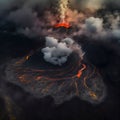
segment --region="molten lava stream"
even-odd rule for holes
[[[38,77],[36,78],[39,79],[39,80],[43,78],[47,80],[52,82],[53,80],[53,82],[56,81],[60,81],[68,79],[71,79],[72,76],[73,79],[77,77],[78,78],[80,78],[83,72],[86,68],[86,65],[84,64],[82,64],[83,67],[78,71],[77,75],[69,76],[68,77],[66,76],[63,78],[60,77],[60,75],[64,75],[63,71],[62,73],[61,71],[60,73],[56,75],[56,78],[49,76],[47,76],[42,73],[42,75],[40,72]],[[69,73],[71,70],[70,68],[70,70]],[[74,68],[74,67],[73,66],[73,68]],[[75,69],[76,69],[76,68],[75,67]],[[46,72],[45,71],[45,73],[46,73]],[[58,78],[57,79],[57,77],[58,77]]]
[[[55,24],[55,26],[53,27],[58,28],[63,27],[68,29],[69,27],[70,29],[70,24],[67,22],[62,22]]]
[[[86,65],[84,64],[81,65],[83,66],[82,69],[79,70],[77,75],[76,75],[79,79],[81,77],[83,70],[84,70],[86,69]]]

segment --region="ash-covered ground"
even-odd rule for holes
[[[71,26],[69,29],[63,28],[54,28],[54,24],[57,22],[59,14],[57,10],[59,6],[56,6],[58,2],[57,0],[44,0],[46,1],[38,0],[27,0],[23,1],[17,0],[1,0],[0,3],[0,120],[62,120],[70,120],[68,119],[77,120],[119,120],[120,118],[119,112],[120,110],[120,62],[120,4],[119,0],[114,1],[112,0],[70,0],[67,15],[67,20]],[[46,43],[46,37],[59,40],[50,44]],[[66,38],[74,41],[69,43],[63,38]]]
[[[75,46],[79,44],[73,43],[69,46],[74,46],[73,51],[73,52],[71,51],[72,49],[66,47],[66,48],[62,46],[62,50],[60,45],[66,45],[64,44],[60,42],[61,43],[56,43],[58,44],[58,48],[52,51],[48,50],[50,49],[54,49],[47,47],[42,49],[42,48],[36,51],[31,55],[24,57],[20,59],[14,59],[7,63],[6,66],[5,71],[6,77],[5,79],[10,82],[22,87],[22,88],[36,97],[42,98],[49,95],[53,97],[55,101],[55,103],[59,104],[71,99],[72,98],[76,96],[86,101],[90,102],[94,104],[98,104],[102,102],[105,98],[106,94],[106,87],[103,81],[102,77],[96,67],[92,65],[87,61],[83,59],[84,54],[80,46]],[[47,44],[52,45],[51,42],[55,42],[55,39],[47,37]],[[62,41],[72,42],[72,39],[65,39]],[[69,52],[72,52],[71,54],[70,56],[66,57],[66,53],[70,53]],[[59,57],[55,56],[59,54]],[[55,53],[51,55],[50,53]],[[45,50],[45,53],[41,53],[44,52]]]

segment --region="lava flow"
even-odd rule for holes
[[[83,68],[79,70],[78,74],[77,75],[78,78],[80,78],[82,74],[83,70],[87,69],[86,68],[86,65],[84,64],[82,64]]]
[[[70,29],[70,24],[67,22],[62,22],[55,24],[55,26],[53,27],[58,28],[63,27],[68,29],[69,27]]]
[[[76,53],[71,54],[71,55],[67,63],[63,66],[62,67],[52,66],[44,61],[40,52],[39,52],[32,55],[29,55],[21,59],[15,61],[11,61],[11,63],[7,66],[6,73],[8,80],[23,87],[26,91],[28,91],[34,95],[35,96],[39,97],[43,97],[49,95],[51,95],[54,99],[56,104],[57,103],[61,103],[72,98],[72,97],[77,96],[84,100],[88,101],[92,103],[98,103],[102,101],[105,95],[104,91],[105,91],[104,85],[101,77],[97,72],[94,66],[89,65],[89,64],[84,61],[81,61],[81,60],[78,54]],[[12,75],[14,77],[9,77]],[[83,63],[85,62],[86,64]]]

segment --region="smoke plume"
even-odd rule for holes
[[[63,40],[59,42],[57,39],[50,37],[46,37],[46,47],[42,49],[43,55],[44,53],[44,58],[46,61],[55,65],[60,65],[60,66],[67,61],[68,57],[72,52],[73,50],[72,51],[71,46],[74,42],[73,40],[69,38],[63,39]]]

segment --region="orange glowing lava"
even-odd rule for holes
[[[83,66],[82,69],[79,70],[77,76],[79,79],[81,77],[83,70],[87,69],[86,68],[86,65],[84,64],[81,65]]]
[[[70,24],[67,22],[62,22],[55,24],[55,26],[53,27],[58,28],[63,27],[68,29],[69,27],[70,29]]]

